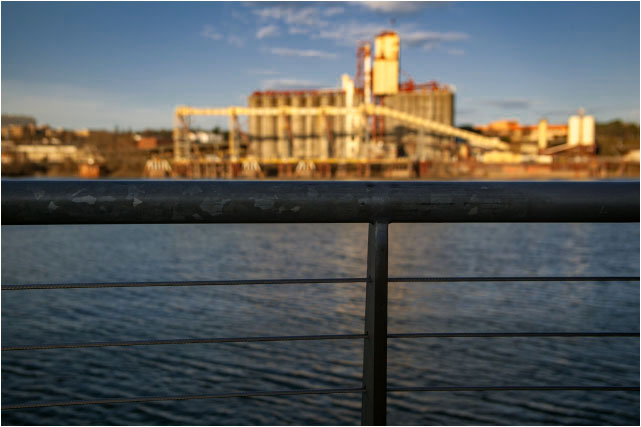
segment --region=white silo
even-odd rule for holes
[[[581,109],[578,115],[570,116],[568,123],[568,130],[567,143],[574,146],[578,145],[589,146],[594,145],[595,141],[595,121],[593,116],[584,116]]]

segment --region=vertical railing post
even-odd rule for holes
[[[363,367],[363,385],[365,390],[362,396],[362,414],[361,421],[362,425],[386,425],[387,367],[387,310],[388,288],[388,222],[369,223],[367,266],[366,302],[365,315],[365,331]]]

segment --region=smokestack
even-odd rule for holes
[[[364,53],[365,51],[364,60],[364,68],[363,66],[364,74],[364,90],[365,104],[371,104],[371,81],[372,73],[371,50],[371,46],[368,42],[364,47]]]

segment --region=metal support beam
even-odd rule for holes
[[[178,161],[191,159],[191,143],[189,139],[189,116],[184,116],[180,114],[176,114],[174,122],[173,138],[174,144],[174,160]]]
[[[228,144],[229,144],[228,148],[229,156],[231,160],[235,160],[235,137],[237,117],[235,113],[232,111],[229,116],[229,135]]]
[[[436,134],[460,138],[469,141],[472,146],[485,149],[508,150],[510,146],[496,138],[488,137],[461,129],[433,120],[429,120],[422,117],[382,105],[366,104],[361,104],[357,107],[348,108],[343,106],[333,106],[328,94],[323,94],[321,98],[320,107],[295,107],[279,104],[269,108],[242,107],[214,108],[194,108],[186,106],[177,107],[174,114],[178,117],[187,117],[197,115],[211,116],[220,115],[233,115],[231,114],[254,116],[302,116],[310,114],[323,114],[327,116],[341,116],[363,114],[373,117],[372,139],[376,140],[377,127],[379,122],[383,125],[383,118],[392,119],[416,128],[422,128]],[[379,133],[384,134],[382,127]]]
[[[367,270],[368,281],[366,287],[365,330],[363,369],[363,388],[361,425],[386,425],[387,369],[387,311],[388,289],[388,223],[384,222],[369,223]]]

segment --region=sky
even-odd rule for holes
[[[126,2],[1,2],[1,98],[3,114],[26,114],[54,127],[119,129],[172,128],[175,106],[219,107],[247,104],[247,97],[255,90],[339,87],[342,73],[355,74],[357,41],[372,40],[381,30],[395,30],[401,37],[401,79],[411,76],[417,83],[433,80],[456,87],[456,125],[479,124],[501,119],[516,119],[524,123],[536,123],[543,117],[554,123],[563,123],[581,107],[601,121],[616,119],[639,122],[640,67],[639,2],[468,2]],[[220,118],[214,124],[227,125]]]

